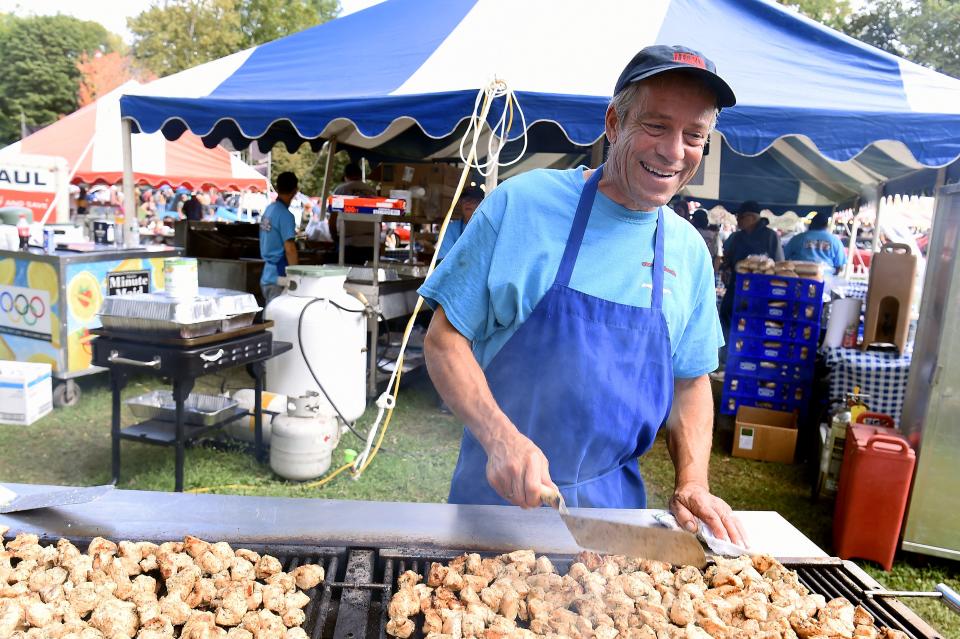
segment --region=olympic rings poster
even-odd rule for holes
[[[44,339],[48,341],[52,339],[50,293],[44,290],[7,285],[0,287],[0,332]]]

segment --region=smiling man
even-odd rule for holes
[[[727,503],[710,493],[707,474],[714,411],[707,374],[717,367],[717,349],[722,343],[709,253],[696,229],[665,206],[696,172],[720,109],[736,104],[733,92],[701,53],[682,47],[651,46],[640,51],[621,72],[604,120],[610,148],[606,164],[595,170],[534,170],[506,181],[486,196],[463,236],[420,291],[436,310],[424,345],[429,372],[443,398],[466,426],[450,493],[451,503],[539,505],[543,494],[558,487],[571,507],[644,508],[647,500],[637,459],[650,448],[660,427],[665,424],[676,475],[671,508],[681,524],[692,529],[700,518],[720,537],[742,544],[742,530]]]

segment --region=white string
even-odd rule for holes
[[[469,168],[471,165],[464,153],[464,145],[471,133],[475,143],[480,133],[487,124],[485,115],[481,116],[478,112],[485,97],[490,106],[497,98],[505,98],[504,105],[498,120],[490,129],[486,159],[482,163],[478,158],[473,165],[482,176],[487,177],[495,166],[506,167],[518,162],[527,150],[527,126],[522,108],[514,92],[505,81],[494,78],[486,88],[478,92],[473,113],[470,118],[467,130],[461,140],[459,152],[460,158]],[[510,117],[511,105],[515,110],[521,126],[522,149],[516,157],[508,162],[500,162],[499,156],[502,146],[507,143],[509,134],[513,124]]]
[[[482,167],[477,160],[477,149],[481,133],[494,98],[506,96],[508,101],[497,125],[502,136],[508,133],[507,107],[512,100],[519,113],[523,128],[523,150],[526,151],[526,126],[522,112],[513,94],[502,80],[493,80],[488,87],[479,91],[475,102],[474,111],[470,118],[469,125],[460,143],[460,156],[465,165],[452,202],[442,223],[436,245],[441,246],[454,209],[465,185],[466,180],[472,167],[477,169],[484,175],[483,171],[491,164],[490,157],[496,157],[492,152]],[[394,409],[397,399],[396,395],[390,395],[397,377],[402,371],[404,357],[414,323],[410,321],[403,335],[398,356],[384,393],[379,396],[376,402],[378,409],[377,416],[368,433],[364,449],[353,462],[351,477],[358,480],[369,457],[386,412]],[[427,278],[435,270],[438,252],[435,252],[427,271]],[[419,296],[413,314],[418,314],[423,304],[423,298]],[[468,139],[470,140],[469,154],[464,155],[464,147]],[[507,166],[518,160],[518,158],[502,166]]]

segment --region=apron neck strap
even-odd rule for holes
[[[657,227],[655,231],[655,243],[652,279],[652,289],[651,308],[656,309],[662,309],[662,302],[664,271],[664,237],[665,233],[663,208],[662,206],[657,208]]]
[[[555,284],[568,287],[594,202],[605,165],[600,165],[586,182],[580,197],[573,222],[555,280]],[[655,244],[652,279],[652,288],[651,309],[662,309],[664,261],[664,222],[663,207],[657,207],[657,226],[655,232]]]
[[[602,176],[604,165],[600,165],[586,182],[578,202],[576,212],[557,274],[554,283],[564,286],[568,286],[570,281],[595,198],[599,183]]]

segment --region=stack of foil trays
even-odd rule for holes
[[[198,296],[186,298],[170,296],[162,292],[107,296],[104,300],[99,316],[104,327],[112,331],[136,333],[149,333],[156,336],[178,338],[194,338],[237,329],[251,324],[260,308],[254,296],[247,293],[225,289],[200,288]]]

